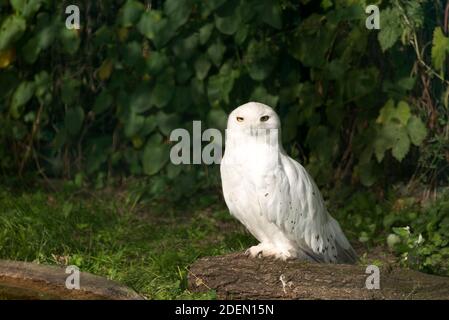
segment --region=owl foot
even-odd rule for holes
[[[245,251],[245,255],[246,255],[253,258],[260,258],[265,257],[276,256],[276,250],[270,245],[260,243],[259,245],[250,247],[250,248]]]
[[[293,255],[289,252],[276,252],[275,257],[277,259],[281,259],[279,260],[285,261],[295,259],[295,256]]]

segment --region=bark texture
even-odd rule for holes
[[[366,288],[366,280],[371,275],[366,273],[366,265],[349,265],[319,264],[297,261],[282,261],[265,258],[260,259],[249,258],[241,252],[221,256],[207,257],[198,260],[190,267],[188,280],[189,290],[196,292],[204,292],[210,290],[215,290],[219,299],[449,299],[449,278],[430,275],[406,269],[399,268],[396,264],[387,262],[380,267],[380,290]]]
[[[144,299],[132,290],[115,282],[99,276],[83,272],[80,273],[80,289],[66,289],[66,280],[69,275],[65,273],[65,268],[61,267],[42,265],[34,263],[15,261],[0,260],[0,299],[30,299],[34,300],[57,299],[81,299],[85,300],[104,299],[119,300]]]

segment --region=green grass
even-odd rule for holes
[[[202,256],[219,255],[248,248],[257,242],[245,230],[243,226],[229,215],[223,200],[215,194],[202,194],[189,200],[166,203],[143,196],[146,188],[130,187],[125,190],[108,188],[98,191],[75,188],[70,182],[66,182],[54,192],[49,192],[40,187],[11,184],[7,187],[0,185],[0,259],[31,261],[47,264],[76,265],[83,271],[101,275],[129,286],[148,299],[215,299],[215,293],[197,294],[187,291],[187,267]],[[398,244],[401,250],[397,252],[415,263],[410,267],[427,272],[447,275],[448,242],[449,204],[447,196],[425,207],[419,207],[412,201],[391,197],[381,201],[368,192],[357,192],[345,197],[341,190],[338,197],[331,197],[330,206],[332,214],[341,224],[344,231],[354,246],[358,245],[362,252],[368,253],[377,247],[384,253],[387,236],[398,227],[410,226],[411,233],[403,236]],[[423,244],[417,245],[416,239],[422,234]]]
[[[237,222],[230,217],[220,199],[212,199],[213,204],[205,208],[199,208],[189,202],[178,208],[161,204],[142,207],[136,206],[130,195],[126,193],[104,192],[92,194],[74,194],[75,190],[65,189],[57,194],[36,190],[19,193],[0,186],[0,259],[11,259],[49,264],[76,265],[83,271],[101,275],[129,286],[149,299],[190,299],[215,298],[214,292],[203,294],[190,293],[186,288],[187,280],[187,267],[200,256],[217,255],[244,249],[255,242]]]

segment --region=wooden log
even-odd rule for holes
[[[297,261],[283,261],[267,258],[249,258],[242,252],[219,256],[201,258],[191,265],[188,277],[188,288],[194,292],[205,292],[211,290],[215,290],[219,299],[449,299],[449,278],[426,274],[407,269],[400,268],[397,264],[385,264],[379,268],[380,282],[380,289],[367,289],[366,280],[371,274],[366,273],[367,266],[359,265],[318,264],[314,263]]]
[[[79,273],[80,285],[79,289],[68,289],[66,286],[66,278],[71,275],[65,273],[65,268],[56,266],[43,265],[27,262],[0,260],[0,299],[30,299],[34,300],[55,299],[74,299],[93,300],[97,299],[120,300],[125,300],[144,299],[131,289],[103,277],[83,272]]]

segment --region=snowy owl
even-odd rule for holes
[[[341,229],[338,222],[328,213],[318,187],[303,166],[288,156],[283,149],[280,140],[280,119],[274,110],[268,106],[257,102],[249,102],[232,111],[227,122],[225,151],[220,168],[224,198],[231,214],[237,218],[260,243],[245,252],[252,257],[264,257],[271,256],[284,260],[292,258],[327,263],[354,263],[357,259],[354,251]]]

